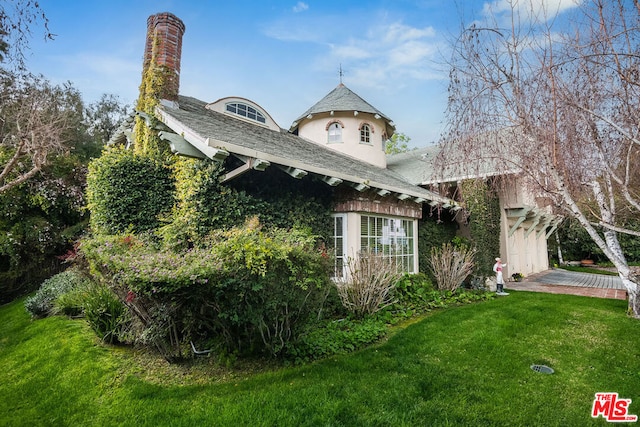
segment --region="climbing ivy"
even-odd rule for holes
[[[423,216],[418,226],[418,243],[419,263],[419,271],[430,275],[429,258],[432,248],[440,248],[444,243],[449,243],[456,237],[456,223],[451,212],[443,209],[439,211],[435,210],[431,211],[427,204],[427,208],[423,209]]]
[[[149,157],[136,154],[132,151],[113,147],[107,150],[101,156],[90,163],[87,179],[87,195],[88,207],[91,212],[90,223],[93,232],[103,234],[116,234],[127,230],[138,232],[155,229],[159,224],[159,215],[170,210],[174,200],[174,183],[169,169],[164,165]]]
[[[247,218],[256,216],[265,227],[289,229],[293,227],[306,229],[315,235],[325,240],[332,234],[332,224],[330,215],[331,199],[331,187],[310,178],[300,181],[293,179],[278,169],[262,172],[251,172],[228,183],[221,183],[225,170],[221,164],[207,160],[180,158],[175,162],[173,170],[176,187],[176,203],[165,225],[158,231],[167,245],[177,247],[199,245],[203,237],[218,229],[228,229],[235,226],[241,226]]]
[[[500,208],[498,196],[491,181],[478,179],[464,181],[458,186],[468,217],[471,244],[477,248],[476,259],[476,266],[473,275],[484,277],[492,276],[492,267],[494,263],[494,258],[500,254]]]
[[[167,86],[167,82],[172,78],[173,72],[170,68],[164,65],[158,65],[155,56],[159,40],[154,37],[154,47],[152,50],[152,57],[150,61],[144,65],[141,85],[140,85],[139,97],[136,104],[136,110],[144,114],[144,117],[137,117],[134,129],[135,140],[134,145],[134,151],[138,154],[143,154],[154,157],[159,156],[167,158],[170,153],[168,145],[160,140],[157,130],[159,121],[155,116],[155,110],[165,93],[163,89]]]

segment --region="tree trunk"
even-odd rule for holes
[[[556,231],[554,234],[555,234],[555,238],[557,243],[557,249],[558,261],[559,265],[563,265],[564,263],[562,252],[561,245],[559,237],[557,230]]]
[[[640,320],[640,296],[638,280],[638,276],[631,275],[635,278],[635,282],[634,280],[628,278],[624,278],[621,273],[620,276],[627,291],[628,295],[628,314]]]
[[[640,277],[631,270],[624,255],[615,231],[607,230],[604,233],[604,238],[597,232],[569,194],[565,190],[562,195],[570,210],[604,254],[614,265],[628,294],[628,313],[635,318],[640,319]],[[600,212],[603,219],[612,223],[611,212],[604,203],[604,194],[596,181],[592,186],[595,199],[599,201]]]

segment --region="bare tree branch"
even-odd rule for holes
[[[527,180],[529,193],[555,201],[557,206],[576,219],[617,269],[629,294],[629,308],[640,319],[640,291],[637,281],[625,258],[617,238],[617,233],[639,235],[624,223],[640,213],[640,164],[634,160],[640,152],[640,0],[634,0],[633,6],[624,0],[585,0],[562,14],[548,15],[548,9],[537,15],[539,1],[525,0],[504,0],[501,4],[511,5],[509,13],[500,8],[501,15],[490,15],[486,26],[482,23],[465,29],[453,46],[447,115],[448,126],[441,142],[442,149],[436,163],[441,169],[435,172],[442,177],[477,177],[508,174],[507,169]],[[504,15],[508,15],[510,29],[497,24],[507,22]]]

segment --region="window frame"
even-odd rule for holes
[[[250,104],[234,100],[233,102],[229,102],[225,104],[225,111],[227,112],[257,123],[265,125],[267,120],[266,115],[260,110]]]
[[[327,144],[337,144],[343,142],[342,133],[343,125],[338,121],[334,121],[329,123],[327,127]]]
[[[417,237],[414,232],[415,219],[408,218],[374,215],[366,215],[362,214],[360,217],[360,252],[371,251],[375,253],[382,253],[383,257],[394,260],[397,264],[401,266],[403,272],[410,273],[417,273],[415,263],[417,252],[415,243]]]
[[[372,145],[371,137],[373,132],[372,133],[372,128],[369,124],[365,123],[360,126],[360,144],[371,145]]]
[[[333,222],[333,232],[332,237],[334,262],[333,275],[333,280],[344,280],[347,275],[347,263],[348,259],[347,250],[347,214],[341,213],[337,214],[332,214]]]

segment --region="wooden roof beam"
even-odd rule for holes
[[[164,131],[160,131],[158,134],[161,140],[167,141],[169,143],[172,153],[188,157],[201,159],[205,159],[206,155],[197,149],[187,141],[181,136],[174,133]]]

